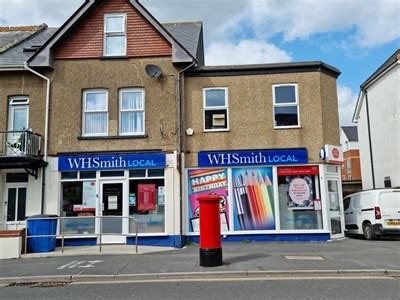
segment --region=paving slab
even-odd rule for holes
[[[97,253],[99,247],[66,248],[64,254],[50,255],[28,256],[23,259],[5,260],[0,260],[0,276],[3,284],[9,278],[22,278],[26,280],[42,276],[50,278],[71,278],[71,280],[101,281],[126,280],[130,278],[147,278],[151,280],[163,278],[205,277],[236,276],[313,276],[320,275],[353,276],[360,275],[391,276],[396,277],[400,276],[400,240],[367,241],[360,239],[346,239],[338,241],[312,243],[308,242],[293,243],[223,243],[223,266],[208,268],[199,265],[199,250],[197,245],[189,245],[181,249],[150,247],[139,246],[140,255],[133,255],[131,246],[111,246],[101,254]],[[324,259],[314,260],[309,257],[321,257]],[[289,255],[297,259],[286,259]]]

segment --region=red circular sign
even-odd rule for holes
[[[339,158],[339,150],[337,148],[333,148],[332,150],[332,154],[335,159]]]

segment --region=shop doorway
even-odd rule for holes
[[[344,223],[343,206],[341,186],[339,180],[336,178],[327,178],[328,200],[329,209],[328,213],[329,225],[331,233],[331,238],[339,238],[344,237]]]
[[[126,237],[121,235],[123,232],[123,206],[124,184],[123,182],[109,181],[102,181],[101,184],[101,198],[100,205],[101,203],[100,215],[106,217],[102,219],[102,225],[100,229],[103,235],[102,238],[102,243],[117,244],[126,243]]]
[[[11,185],[7,184],[5,190],[4,215],[4,219],[5,229],[14,230],[24,226],[25,222],[26,212],[26,203],[27,189],[27,185],[17,185],[13,184]]]

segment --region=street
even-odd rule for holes
[[[322,278],[308,277],[301,278],[231,279],[227,278],[223,279],[173,280],[157,280],[142,282],[108,283],[101,282],[73,283],[59,288],[0,287],[0,294],[2,299],[114,299],[400,299],[400,278],[364,277],[332,278],[334,277]]]

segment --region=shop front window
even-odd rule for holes
[[[278,168],[278,186],[279,200],[280,222],[281,230],[315,230],[323,228],[322,217],[322,211],[320,194],[319,190],[318,167],[316,166],[305,167],[290,167]]]
[[[149,169],[149,170],[130,170],[129,191],[129,216],[133,217],[137,220],[139,225],[138,232],[141,233],[161,233],[165,232],[165,191],[164,170],[159,170],[156,177],[154,176],[156,172]],[[135,233],[135,222],[130,221],[130,232]]]
[[[62,199],[61,216],[64,217],[72,217],[71,218],[64,219],[63,229],[65,234],[95,234],[95,219],[94,219],[96,207],[96,180],[75,180],[73,181],[62,181]],[[90,175],[85,173],[80,175],[81,179]],[[62,178],[67,178],[69,174],[62,174]],[[80,217],[79,219],[73,217]]]

